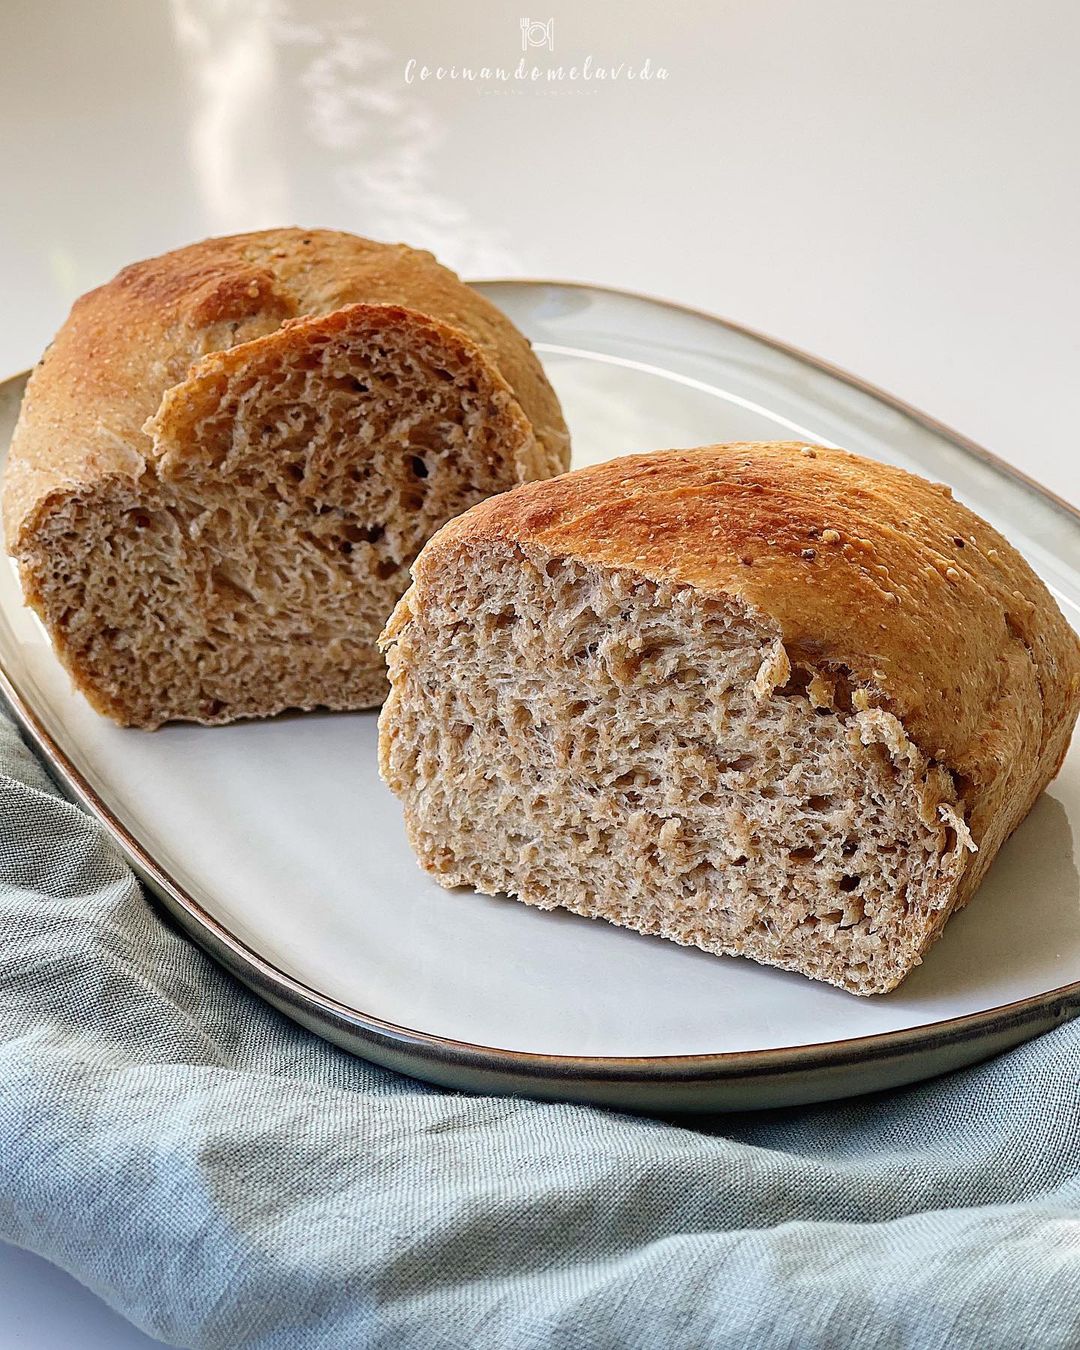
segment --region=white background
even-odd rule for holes
[[[32,364],[78,293],[106,279],[126,262],[209,234],[286,223],[329,225],[430,247],[468,276],[524,275],[595,281],[666,296],[756,327],[854,371],[961,430],[1074,502],[1080,497],[1077,397],[1080,348],[1080,7],[1071,0],[666,0],[602,0],[540,9],[485,0],[318,0],[304,4],[185,0],[67,0],[49,5],[8,0],[0,7],[0,184],[0,375]],[[122,1347],[150,1344],[72,1282],[28,1254],[0,1251],[0,1347]],[[405,83],[405,63],[512,67],[521,59],[521,13],[554,22],[554,52],[530,51],[529,62],[665,67],[668,79],[488,87],[452,80]]]

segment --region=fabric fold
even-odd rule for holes
[[[1072,1347],[1080,1343],[1080,1024],[1070,1024],[979,1067],[892,1094],[828,1106],[699,1121],[660,1121],[576,1106],[458,1095],[403,1078],[351,1057],[284,1019],[224,973],[155,911],[97,823],[62,798],[7,720],[0,723],[0,1235],[56,1261],[144,1329],[177,1346],[307,1350],[352,1347],[506,1350],[685,1347]]]

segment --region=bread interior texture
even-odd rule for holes
[[[916,750],[896,717],[869,702],[843,669],[815,668],[785,651],[772,624],[734,599],[575,561],[486,544],[425,580],[402,602],[386,634],[393,690],[383,714],[383,774],[405,803],[407,828],[422,863],[445,886],[468,885],[544,908],[559,907],[716,953],[740,954],[865,994],[891,990],[910,969],[943,926],[971,845],[951,776]]]
[[[287,329],[227,354],[227,361],[169,391],[151,424],[152,448],[131,473],[115,474],[49,505],[21,563],[28,598],[47,619],[63,656],[96,707],[131,725],[154,726],[173,718],[220,722],[295,708],[356,708],[379,704],[387,688],[376,636],[408,582],[408,567],[424,542],[442,522],[527,475],[536,442],[512,394],[460,343],[451,345],[407,320],[366,331],[361,313],[345,333],[321,332],[317,322],[301,338]]]

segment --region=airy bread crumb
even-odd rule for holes
[[[465,513],[431,540],[384,635],[392,688],[380,721],[380,772],[404,804],[407,833],[422,865],[442,884],[511,895],[540,908],[559,907],[719,954],[739,954],[865,995],[890,991],[916,966],[1061,762],[1080,702],[1077,639],[1024,561],[982,522],[911,475],[835,451],[780,444],[725,446],[631,457],[516,490]],[[958,598],[952,585],[927,601],[922,556],[960,530],[1009,561],[1003,577],[967,545],[968,590]],[[860,550],[816,552],[802,544],[833,535],[863,540]],[[883,598],[886,582],[907,601],[900,619]],[[1028,601],[1023,630],[1013,615],[1014,589]],[[962,677],[952,657],[968,648]]]
[[[135,266],[79,302],[31,380],[9,455],[4,497],[7,544],[18,559],[26,600],[38,611],[79,688],[97,709],[127,725],[153,727],[173,718],[215,723],[294,709],[371,707],[387,692],[376,636],[408,582],[408,567],[427,538],[444,522],[490,494],[567,467],[568,439],[555,398],[525,340],[496,309],[425,254],[323,231],[284,230],[211,241]]]

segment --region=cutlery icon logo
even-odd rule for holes
[[[546,48],[550,51],[554,51],[553,42],[554,18],[549,18],[545,21],[530,19],[523,16],[520,20],[522,51],[526,52],[531,48]]]

